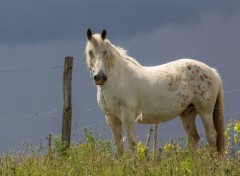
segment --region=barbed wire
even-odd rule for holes
[[[29,115],[11,116],[5,116],[1,117],[0,115],[0,120],[4,120],[23,119],[28,119],[32,118],[45,117],[53,119],[57,119],[57,116],[56,118],[55,113],[61,108],[54,108],[50,110],[45,112],[37,113],[39,112],[28,114]],[[4,73],[21,72],[42,71],[40,70],[51,70],[62,69],[65,67],[63,66],[50,66],[46,67],[39,67],[31,68],[13,69],[6,69],[2,68],[0,69],[0,73]],[[86,128],[91,128],[97,126],[97,125],[106,123],[105,119],[104,121],[99,122],[92,124],[86,125],[73,130],[72,129],[73,133],[75,131],[82,130]],[[73,110],[75,111],[98,111],[101,109],[99,108],[93,107],[95,108],[77,108]],[[228,94],[236,92],[240,92],[240,89],[232,89],[234,90],[230,90],[224,91],[224,94]],[[230,113],[225,113],[224,116],[232,115],[236,115],[240,114],[240,112],[228,112]],[[170,110],[160,111],[160,112],[164,112],[173,111],[172,109]],[[177,110],[182,110],[180,109],[174,109]],[[159,112],[155,112],[158,113],[160,113]],[[141,113],[140,111],[139,113]]]
[[[61,109],[58,108],[54,108],[50,110],[45,112],[39,113],[33,113],[28,115],[18,116],[10,116],[0,117],[0,120],[5,120],[28,119],[35,119],[42,116],[47,117],[47,118],[56,120],[57,118],[55,114],[55,113]],[[103,121],[93,123],[91,124],[85,125],[78,128],[72,130],[71,132],[76,132],[81,131],[87,128],[91,128],[104,124],[108,123],[105,121],[107,120],[101,120]],[[224,116],[232,115],[236,115],[240,114],[240,113],[238,110],[237,112],[233,112],[225,113]],[[86,111],[93,111],[94,109],[87,108]],[[99,110],[99,107],[98,109],[95,110]],[[84,110],[83,108],[82,110]],[[164,112],[166,112],[165,110]]]
[[[33,119],[41,117],[45,117],[54,119],[58,118],[55,115],[55,113],[60,109],[56,108],[54,108],[48,111],[39,113],[37,112],[25,115],[20,115],[16,116],[18,115],[10,116],[4,116],[0,117],[0,120],[11,120],[24,119],[28,119],[32,118]]]
[[[102,124],[107,124],[106,120],[102,121],[90,124],[83,126],[80,127],[72,130],[71,132],[74,132],[83,130],[87,128],[92,128]],[[235,115],[240,114],[240,112],[232,112],[230,113],[225,113],[224,116],[231,115]]]
[[[34,118],[42,116],[47,116],[53,119],[56,119],[53,114],[57,111],[61,109],[60,107],[57,107],[49,111],[38,113],[38,112],[26,115],[14,116],[5,116],[1,117],[0,115],[0,120],[4,120],[19,119],[23,119]],[[92,108],[73,108],[73,111],[100,111],[100,108],[96,107]],[[186,108],[181,108],[177,109],[170,109],[162,111],[159,111],[155,113],[167,112],[174,111],[183,110]],[[240,89],[234,89],[232,90],[226,91],[223,93],[227,94],[232,93],[239,91],[240,91]],[[240,114],[240,112],[230,112],[223,115],[231,115]],[[194,107],[195,109],[200,108],[198,107]],[[110,113],[112,112],[108,112],[106,113]],[[141,113],[143,112],[139,112],[139,114]]]
[[[90,124],[83,126],[80,127],[72,130],[71,132],[74,132],[84,130],[84,129],[89,128],[95,127],[100,125],[108,123],[105,121],[107,120],[104,120],[102,121]]]
[[[20,72],[25,72],[34,71],[49,70],[63,69],[65,67],[61,66],[52,66],[50,67],[42,67],[28,68],[24,68],[20,69],[22,68],[14,69],[3,69],[5,68],[0,69],[0,73],[5,73]]]
[[[224,91],[224,94],[226,94],[240,91],[240,89],[234,89],[232,90]]]

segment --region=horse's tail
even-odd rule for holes
[[[225,139],[224,122],[224,102],[223,91],[221,78],[219,77],[220,82],[218,95],[216,101],[213,114],[214,125],[217,133],[217,138],[216,142],[217,150],[219,153],[223,153],[225,149]]]

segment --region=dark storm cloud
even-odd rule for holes
[[[99,1],[61,0],[9,0],[0,2],[0,44],[31,44],[35,43],[66,39],[81,39],[84,35],[87,28],[92,27],[94,31],[98,32],[103,28],[107,28],[113,37],[130,36],[136,33],[150,32],[160,26],[169,24],[178,25],[193,25],[199,23],[201,15],[207,12],[218,12],[224,15],[222,17],[228,17],[239,11],[240,1],[212,0],[203,0],[199,1],[191,0],[164,0],[160,1],[154,0],[150,1],[136,0],[126,1],[128,0],[118,1],[111,1],[109,0]]]

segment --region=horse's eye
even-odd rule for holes
[[[94,54],[92,50],[90,50],[89,53],[90,57],[94,57]]]
[[[106,55],[107,51],[105,49],[103,52],[103,55]]]

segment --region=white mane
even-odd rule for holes
[[[125,49],[121,47],[113,45],[109,40],[106,40],[106,43],[112,47],[110,47],[108,48],[112,50],[112,48],[116,50],[118,53],[119,54],[125,59],[131,62],[136,65],[139,65],[140,67],[140,63],[135,59],[129,56],[128,55],[128,51]]]

